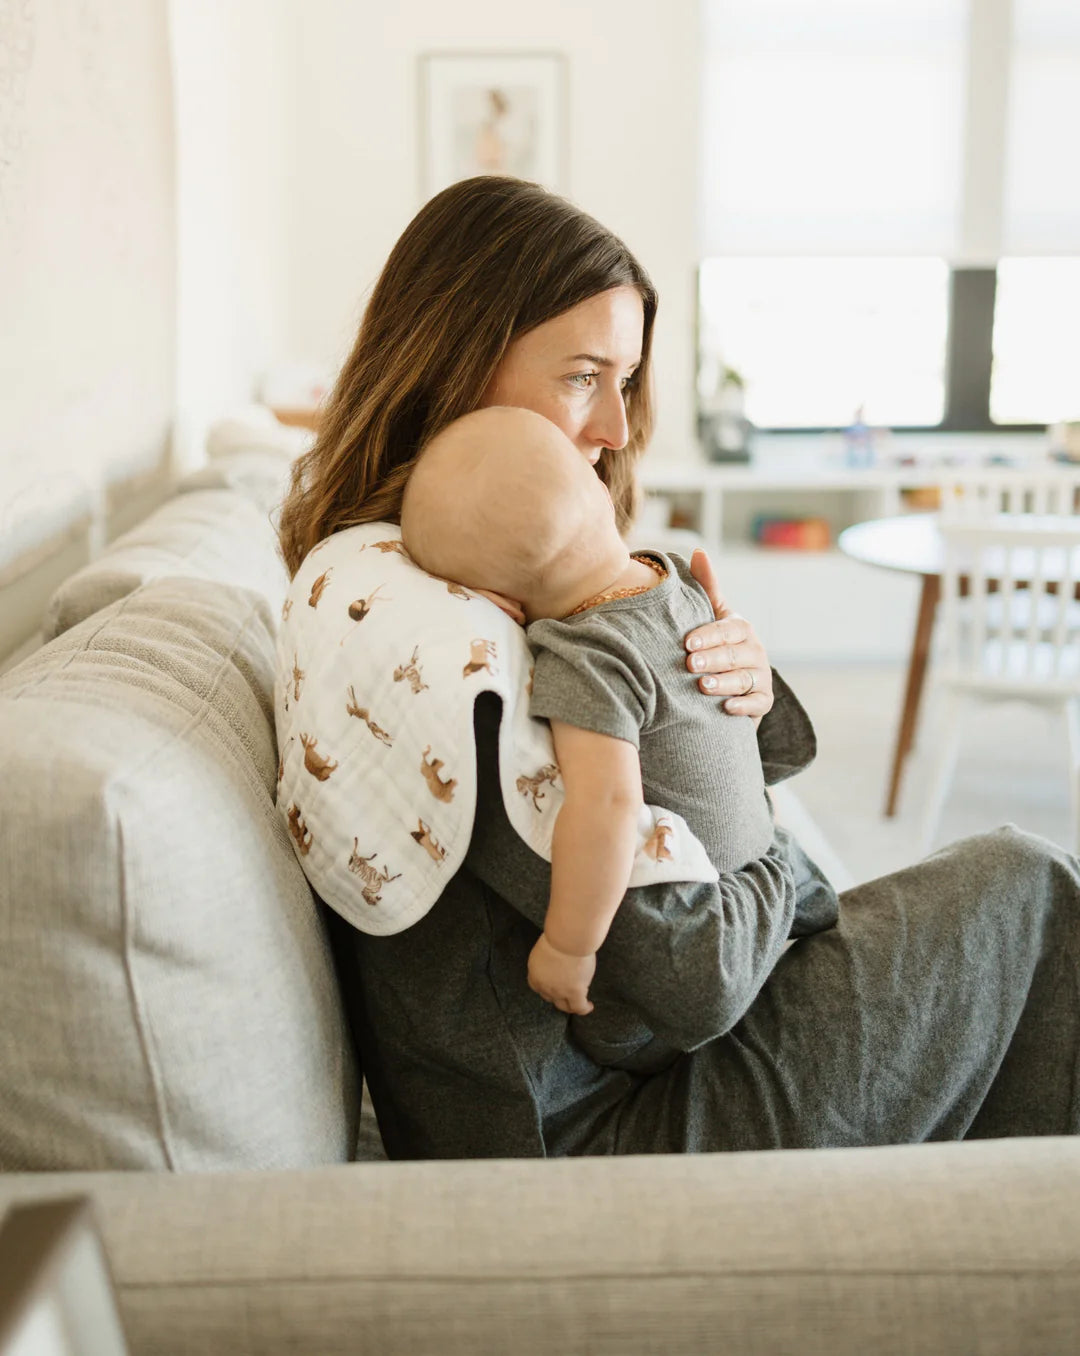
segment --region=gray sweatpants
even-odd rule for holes
[[[1080,861],[1045,841],[1008,827],[954,844],[920,864],[846,892],[837,928],[801,939],[784,954],[748,1011],[730,1032],[680,1059],[669,1071],[642,1084],[621,1109],[617,1152],[738,1150],[774,1147],[866,1145],[940,1139],[1080,1133]]]

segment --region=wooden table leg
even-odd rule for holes
[[[922,588],[912,648],[909,662],[904,700],[891,770],[885,810],[885,817],[895,817],[904,764],[912,746],[927,664],[936,609],[940,594],[940,576],[927,574],[922,576]]]

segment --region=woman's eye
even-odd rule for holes
[[[578,385],[578,389],[590,389],[601,373],[594,371],[572,375],[567,379],[572,383]],[[625,393],[633,387],[636,378],[636,374],[622,378],[620,382],[620,390]]]

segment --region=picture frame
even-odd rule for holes
[[[536,182],[559,193],[567,190],[567,84],[565,55],[555,52],[432,52],[420,56],[420,189],[424,202],[453,182],[479,174],[506,174]]]
[[[0,1225],[0,1356],[126,1356],[128,1352],[108,1262],[88,1196],[11,1206]]]

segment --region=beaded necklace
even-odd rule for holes
[[[632,587],[605,590],[587,599],[565,615],[571,617],[604,602],[635,596],[651,590],[656,585],[651,583]],[[662,579],[667,577],[666,567],[660,562],[647,555],[633,552],[631,558],[651,567]]]

